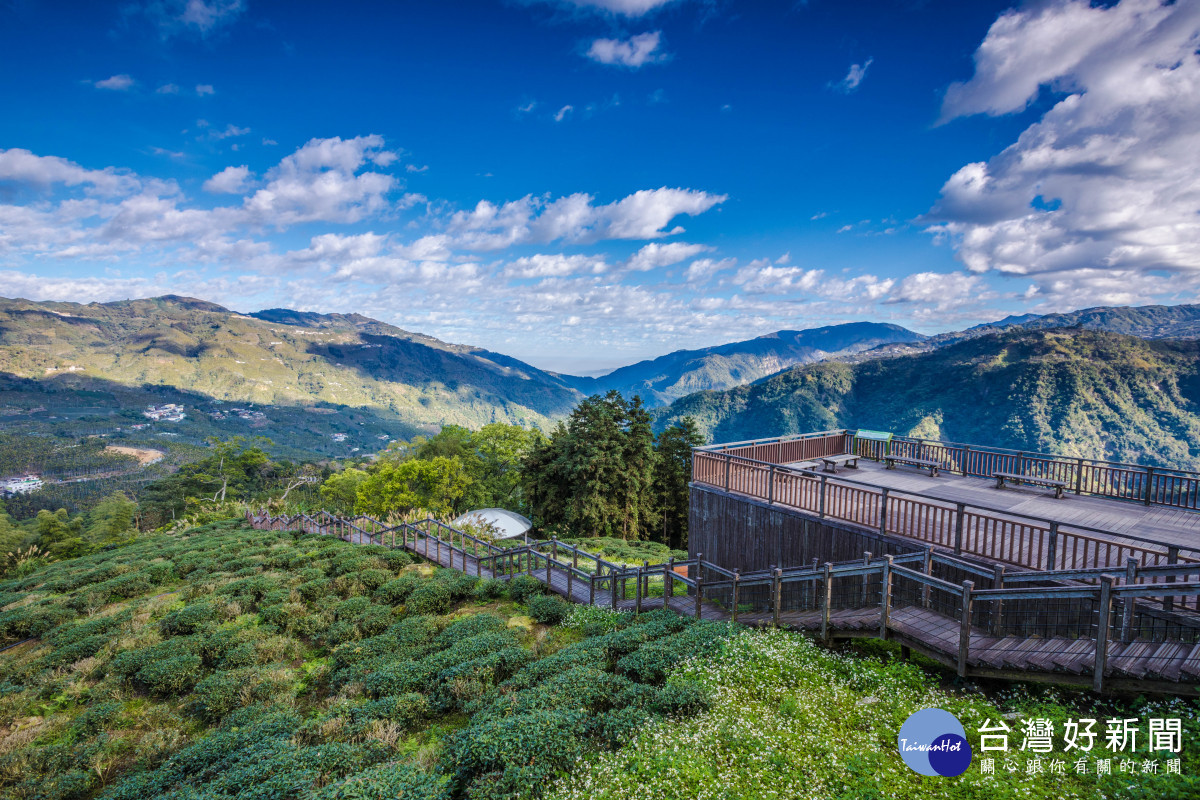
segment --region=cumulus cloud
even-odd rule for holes
[[[251,219],[261,224],[279,227],[318,220],[347,223],[358,221],[385,208],[387,204],[386,196],[396,185],[395,177],[376,171],[358,172],[367,164],[385,167],[397,159],[396,153],[384,149],[384,139],[377,134],[344,140],[339,137],[311,140],[266,173],[267,184],[245,200],[244,208]]]
[[[524,243],[542,243],[560,240],[576,243],[586,243],[609,239],[653,239],[684,232],[680,226],[664,230],[673,219],[681,214],[698,215],[725,201],[728,196],[688,189],[663,187],[655,190],[642,190],[609,204],[595,206],[591,195],[579,193],[553,200],[529,196],[499,205],[481,200],[472,211],[453,214],[448,229],[461,247],[477,250],[493,250]]]
[[[198,84],[195,88],[196,94],[199,96],[210,96],[216,93],[213,85],[203,84]]]
[[[202,188],[206,191],[211,193],[240,194],[244,192],[252,178],[252,174],[247,165],[231,166],[214,175],[203,184]]]
[[[1056,281],[1094,269],[1130,274],[1148,270],[1200,271],[1200,57],[1200,4],[1126,0],[1112,7],[1094,6],[1081,0],[1058,0],[1004,13],[993,25],[976,54],[976,74],[968,81],[949,87],[943,108],[943,120],[975,113],[999,114],[1022,110],[1048,85],[1066,95],[990,162],[966,164],[948,179],[928,216],[933,234],[955,246],[958,258],[973,272],[992,270],[1013,274],[1057,274]]]
[[[156,94],[171,94],[169,95],[179,94],[180,88],[177,84],[171,83],[170,83],[159,86],[156,90]]]
[[[630,271],[646,271],[679,263],[702,253],[714,249],[706,245],[677,242],[663,244],[651,243],[644,246],[639,250],[627,261],[626,266]]]
[[[845,77],[840,81],[832,85],[834,89],[847,93],[855,91],[865,78],[868,70],[873,62],[873,58],[869,58],[862,64],[852,64],[849,69]]]
[[[664,61],[667,55],[659,50],[661,35],[660,30],[635,35],[625,40],[620,39],[598,38],[592,42],[587,52],[588,57],[601,64],[624,66],[636,69],[646,64]]]
[[[507,265],[504,271],[507,276],[515,278],[533,278],[560,277],[574,275],[591,275],[600,274],[608,270],[608,265],[602,257],[586,255],[537,254],[532,256],[519,258]]]
[[[125,91],[131,88],[134,84],[133,78],[127,74],[116,74],[106,79],[100,80],[94,82],[95,88],[117,91]]]
[[[0,179],[18,183],[46,187],[56,184],[71,186],[87,185],[100,194],[109,195],[125,193],[135,190],[140,184],[136,177],[126,171],[121,171],[111,167],[100,170],[88,169],[61,157],[37,155],[28,150],[15,148],[0,151]]]

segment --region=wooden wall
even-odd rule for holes
[[[690,487],[689,516],[689,555],[694,558],[701,552],[704,559],[725,568],[747,572],[767,569],[772,566],[783,568],[810,565],[815,557],[820,563],[846,561],[861,558],[867,550],[875,556],[915,552],[922,549],[915,543],[836,521],[820,519],[793,509],[784,508],[743,496],[731,495],[721,490],[693,483]]]

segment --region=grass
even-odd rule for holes
[[[620,800],[624,798],[1194,798],[1200,790],[1200,757],[1194,743],[1200,733],[1200,707],[1184,700],[1099,705],[1087,695],[1016,686],[991,697],[969,690],[948,690],[914,664],[884,657],[830,653],[796,633],[742,630],[705,659],[693,659],[671,674],[672,680],[700,686],[713,697],[710,708],[697,715],[649,725],[626,748],[583,758],[547,795],[555,800]],[[1071,762],[1064,775],[1028,774],[1037,753],[1021,750],[1018,719],[1049,718],[1058,732],[1068,718],[1181,717],[1184,721],[1182,775],[1077,775],[1060,737],[1057,756]],[[937,706],[959,716],[976,756],[967,772],[956,778],[927,778],[908,770],[897,753],[897,731],[912,711]],[[1016,733],[1008,756],[1013,772],[999,758],[994,776],[981,772],[978,729],[985,721],[1005,718]],[[1148,754],[1141,743],[1135,757],[1163,759],[1165,754]]]

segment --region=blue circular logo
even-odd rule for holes
[[[903,760],[911,769],[920,774],[930,776],[954,777],[962,774],[969,767],[972,755],[971,748],[965,737],[965,730],[959,720],[947,711],[937,708],[917,710],[903,723],[898,736],[898,747]]]

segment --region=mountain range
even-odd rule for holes
[[[693,394],[657,411],[655,425],[660,429],[687,416],[695,418],[709,442],[734,441],[819,430],[863,427],[922,437],[1111,460],[1200,470],[1200,341],[1179,339],[1150,340],[1129,335],[1076,328],[1027,328],[1012,325],[1008,330],[986,333],[924,353],[849,363],[830,361],[790,369],[748,386]]]
[[[614,389],[626,396],[639,395],[649,407],[664,405],[696,391],[728,388],[749,383],[793,366],[859,353],[887,344],[920,342],[927,337],[896,325],[870,322],[857,322],[803,330],[781,330],[752,339],[696,350],[682,350],[624,367],[597,378],[562,377],[568,384],[589,395]]]
[[[569,413],[584,395],[614,390],[641,397],[654,409],[659,428],[690,413],[713,440],[730,440],[832,426],[862,425],[1032,448],[1058,446],[1138,460],[1137,448],[1148,447],[1174,463],[1194,459],[1186,438],[1192,436],[1189,343],[1165,341],[1200,336],[1200,305],[1097,308],[1046,316],[1026,315],[929,338],[896,325],[865,322],[775,333],[704,349],[678,351],[592,378],[553,373],[486,349],[446,342],[356,314],[322,314],[274,308],[245,315],[202,300],[167,295],[153,299],[83,304],[0,299],[0,428],[27,421],[25,432],[45,430],[45,419],[93,413],[97,432],[106,414],[138,418],[146,403],[169,400],[205,410],[207,428],[189,419],[194,437],[229,434],[216,403],[241,404],[274,411],[254,424],[260,432],[290,441],[301,451],[339,452],[328,439],[353,421],[347,448],[376,448],[374,440],[436,430],[445,423],[476,427],[494,420],[546,428]],[[1138,382],[1154,377],[1153,386],[1174,386],[1173,393],[1156,394]],[[1050,407],[1074,409],[1061,418],[1049,413]],[[971,392],[987,386],[986,402]]]

